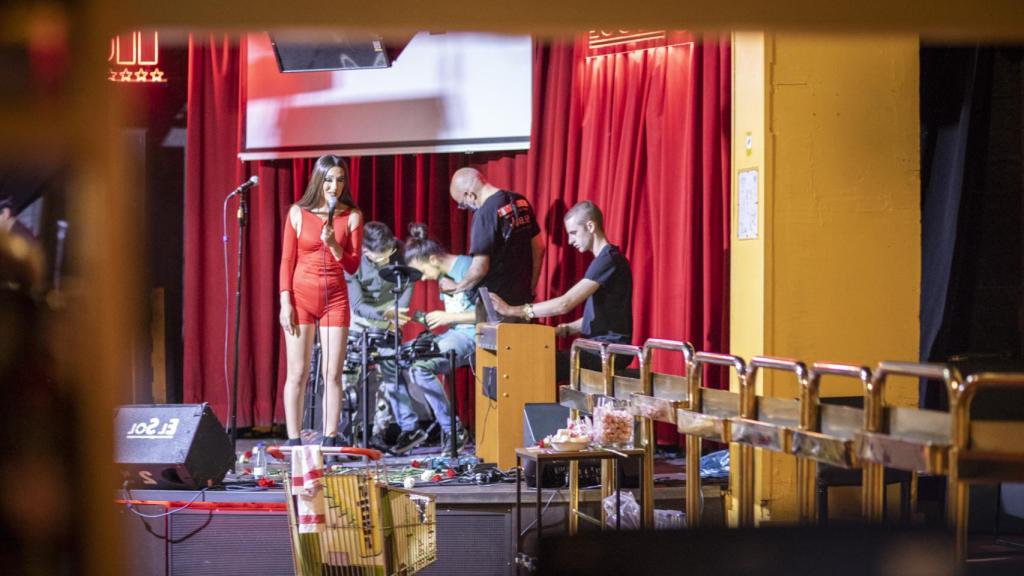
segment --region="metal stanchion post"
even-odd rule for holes
[[[451,458],[458,459],[458,442],[456,387],[455,379],[456,359],[456,354],[454,350],[449,350],[447,353],[448,364],[447,377],[449,388],[449,407],[450,419],[449,448]]]
[[[367,330],[363,330],[361,336],[361,377],[363,404],[363,423],[362,448],[369,448],[370,431],[372,427],[370,403],[371,401],[369,397],[370,391],[368,371],[369,359]]]

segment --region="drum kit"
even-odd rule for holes
[[[435,336],[426,328],[425,314],[418,312],[412,319],[424,325],[424,330],[413,340],[402,344],[400,332],[394,330],[370,329],[349,333],[343,370],[344,378],[342,401],[342,428],[338,431],[346,436],[349,444],[369,447],[373,425],[367,426],[367,422],[374,423],[374,412],[379,402],[365,399],[376,399],[382,373],[381,368],[384,363],[397,361],[394,378],[401,378],[402,372],[419,360],[446,357],[450,359],[448,381],[453,384],[454,356],[440,353],[435,342]],[[423,275],[417,270],[405,265],[394,264],[381,268],[380,275],[383,279],[394,283],[395,317],[399,317],[398,295],[404,291],[409,283],[419,280]],[[322,394],[322,378],[320,369],[319,343],[314,348],[310,377],[311,394],[307,394],[307,425],[312,429],[319,420],[315,414],[317,401]],[[451,412],[454,420],[454,406]]]

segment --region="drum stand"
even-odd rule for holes
[[[363,330],[360,337],[361,346],[360,355],[360,382],[362,390],[362,404],[363,412],[362,435],[362,448],[368,448],[371,446],[369,441],[372,427],[371,412],[369,376],[369,361],[368,338],[367,330]]]
[[[381,277],[394,283],[392,290],[394,301],[394,345],[393,360],[395,364],[395,388],[401,385],[403,359],[401,352],[400,304],[399,299],[407,283],[421,279],[422,275],[419,271],[405,265],[391,264],[381,269]],[[447,354],[436,353],[418,354],[414,350],[407,361],[410,366],[412,361],[418,359],[447,357],[449,361],[447,380],[451,391],[449,395],[451,432],[450,437],[451,442],[450,453],[451,457],[457,457],[457,429],[454,373],[455,369],[455,352],[450,350]],[[362,372],[364,419],[363,436],[363,447],[369,447],[370,412],[368,399],[369,389],[367,374],[368,356],[366,330],[362,336]]]
[[[446,352],[438,352],[418,353],[413,349],[407,358],[401,358],[396,354],[397,372],[401,374],[402,363],[411,367],[416,360],[436,358],[446,358],[448,362],[448,368],[445,376],[448,389],[450,435],[449,433],[450,447],[444,451],[444,455],[453,458],[458,458],[458,439],[457,404],[455,380],[456,354],[453,349]]]
[[[419,278],[420,272],[403,265],[390,265],[383,268],[380,274],[382,278],[393,282],[392,293],[394,301],[394,343],[393,360],[395,364],[395,388],[401,385],[401,368],[400,361],[401,339],[401,330],[399,321],[400,307],[399,299],[405,284]],[[362,374],[364,415],[363,442],[364,447],[369,447],[370,427],[370,405],[368,401],[369,387],[366,371],[368,362],[366,342],[366,330],[363,334],[362,365]]]
[[[321,401],[322,390],[321,381],[322,383],[321,365],[322,357],[319,330],[316,331],[310,362],[310,368],[309,377],[307,380],[307,394],[305,394],[305,411],[306,416],[305,429],[310,429],[317,430],[316,424],[317,420],[317,407],[321,406],[321,421],[323,411]]]
[[[396,363],[396,374],[401,378],[403,364],[410,366],[416,360],[435,358],[446,358],[448,362],[448,369],[445,375],[450,407],[450,445],[445,452],[446,456],[458,458],[457,439],[457,402],[455,382],[456,354],[453,349],[447,352],[411,353],[408,358],[402,358],[402,354],[396,353],[392,358]],[[370,357],[368,333],[364,330],[360,337],[360,374],[357,385],[361,388],[361,399],[352,404],[357,404],[355,409],[349,412],[351,421],[356,412],[362,411],[362,430],[361,439],[357,439],[354,433],[351,439],[353,443],[368,449],[373,423],[373,408],[376,404],[376,399],[370,400],[369,358]],[[304,409],[305,423],[304,429],[322,431],[317,427],[319,407],[322,420],[322,398],[321,347],[317,330],[310,360],[310,376],[307,382],[307,391]],[[355,423],[350,421],[350,426],[354,427]]]
[[[373,408],[376,404],[376,397],[371,399],[370,362],[370,345],[369,330],[363,330],[359,335],[359,376],[355,385],[351,387],[342,387],[343,400],[342,409],[344,413],[348,414],[351,436],[350,440],[353,445],[365,448],[370,448],[370,437],[372,433],[374,419]],[[361,398],[351,398],[347,390],[355,386],[359,388]],[[360,435],[356,428],[355,416],[361,413],[362,419],[362,430]],[[355,407],[351,409],[345,409],[346,404]]]
[[[449,404],[450,426],[449,438],[450,444],[447,455],[454,459],[458,459],[458,442],[456,385],[455,381],[456,355],[454,350],[449,350],[446,354],[448,361],[448,370],[446,378],[449,389]]]
[[[395,391],[401,384],[402,374],[402,369],[400,356],[402,332],[401,326],[399,321],[400,307],[399,298],[403,290],[403,280],[407,282],[411,281],[411,274],[403,272],[402,268],[395,266],[393,276],[394,284],[392,291],[394,302],[394,345],[395,377]]]
[[[323,414],[322,394],[323,390],[323,378],[321,366],[322,359],[319,329],[315,336],[314,344],[310,360],[310,375],[307,381],[307,391],[304,408],[305,420],[304,429],[315,430],[323,433],[318,423],[322,422]],[[354,416],[361,411],[363,416],[361,447],[369,447],[369,437],[372,426],[373,419],[371,407],[376,403],[370,401],[369,359],[370,355],[367,331],[363,331],[360,336],[360,375],[357,384],[361,390],[362,402],[343,399],[343,411],[346,402],[356,406],[353,410],[347,412],[350,416],[350,426],[354,428]],[[354,430],[350,441],[354,444],[359,443]],[[342,395],[346,395],[346,389],[343,385]]]

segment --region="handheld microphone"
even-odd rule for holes
[[[327,204],[329,209],[328,212],[327,223],[333,224],[335,210],[337,203],[337,199],[335,196],[328,194],[326,196]]]
[[[243,183],[230,194],[229,198],[239,194],[257,185],[259,181],[258,176],[252,175],[247,181]]]

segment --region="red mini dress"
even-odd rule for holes
[[[363,230],[361,221],[354,231],[349,231],[349,219],[354,212],[350,208],[334,216],[334,235],[342,251],[342,260],[336,260],[330,250],[319,238],[326,221],[304,209],[300,209],[301,227],[298,237],[289,217],[285,223],[280,274],[280,290],[290,292],[298,324],[312,324],[319,320],[321,327],[349,327],[350,313],[345,272],[354,273],[360,264]]]

